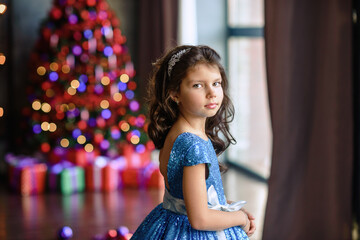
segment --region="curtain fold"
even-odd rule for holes
[[[273,153],[268,197],[263,234],[263,239],[351,239],[351,225],[353,150],[353,96],[352,73],[352,40],[351,23],[352,2],[348,0],[313,1],[309,0],[273,0],[265,2],[265,43],[269,98],[273,135]]]
[[[353,29],[353,49],[354,87],[354,122],[355,120],[354,129],[354,167],[353,171],[354,175],[353,180],[354,180],[353,189],[353,205],[354,217],[356,222],[359,227],[360,225],[360,125],[355,123],[360,122],[360,44],[356,44],[360,42],[360,23],[358,17],[356,18]],[[360,1],[353,1],[353,8],[356,13],[356,15],[359,16],[360,10]],[[357,232],[358,236],[360,236],[360,230],[358,227]]]
[[[152,63],[156,61],[165,51],[172,47],[176,46],[177,42],[178,20],[178,0],[139,0],[139,40],[137,75],[142,85],[140,88],[140,93],[144,98],[146,95],[146,88],[149,76],[152,70]]]

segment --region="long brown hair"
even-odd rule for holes
[[[233,120],[234,114],[234,107],[227,93],[228,85],[228,81],[223,67],[220,62],[221,58],[217,52],[208,46],[199,46],[181,45],[167,52],[163,57],[159,59],[153,64],[154,68],[153,74],[151,78],[148,90],[149,96],[149,115],[150,123],[148,129],[149,136],[154,143],[156,148],[160,149],[163,147],[165,139],[169,131],[179,116],[179,109],[177,105],[170,97],[170,92],[179,92],[181,81],[186,77],[188,70],[198,64],[203,63],[218,66],[222,79],[222,86],[224,94],[222,105],[216,114],[212,117],[207,118],[205,128],[206,133],[212,142],[215,150],[218,155],[224,151],[230,144],[237,143],[229,131],[229,123]],[[169,75],[169,60],[176,54],[186,49],[179,59],[171,69],[171,73]],[[224,139],[219,136],[220,132]]]

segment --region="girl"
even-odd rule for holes
[[[157,149],[160,149],[160,171],[164,177],[166,186],[163,203],[159,204],[145,219],[133,235],[132,239],[248,239],[255,231],[254,217],[241,207],[244,203],[227,203],[224,194],[217,155],[223,152],[229,145],[235,141],[229,131],[228,123],[232,120],[234,110],[231,102],[226,92],[227,86],[227,79],[223,68],[220,63],[220,56],[212,49],[206,46],[179,46],[170,51],[154,64],[154,73],[151,79],[149,92],[150,100],[150,121],[148,132]],[[220,133],[225,140],[219,138]]]

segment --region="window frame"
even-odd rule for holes
[[[229,21],[228,0],[225,0],[225,12],[226,10],[225,17],[226,28],[225,47],[225,65],[228,70],[229,68],[229,42],[230,38],[236,37],[257,38],[264,38],[264,27],[256,27],[238,26],[236,27],[230,26]],[[230,166],[240,170],[257,179],[264,182],[268,182],[268,178],[260,174],[244,165],[229,158],[228,154],[225,152],[224,160],[226,164]]]

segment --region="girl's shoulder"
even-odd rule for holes
[[[175,141],[180,141],[197,142],[205,143],[211,140],[208,139],[205,139],[194,133],[187,131],[181,132],[183,133],[178,134]]]
[[[172,149],[175,151],[186,153],[190,150],[196,147],[198,149],[204,149],[210,143],[210,139],[206,140],[199,136],[193,133],[189,132],[181,132],[176,136],[174,142],[173,140],[173,144]]]
[[[210,139],[206,140],[195,134],[190,132],[184,132],[179,135],[174,143],[173,152],[178,153],[183,156],[183,160],[182,164],[185,166],[191,166],[196,165],[202,163],[211,163],[211,150],[213,150]]]

